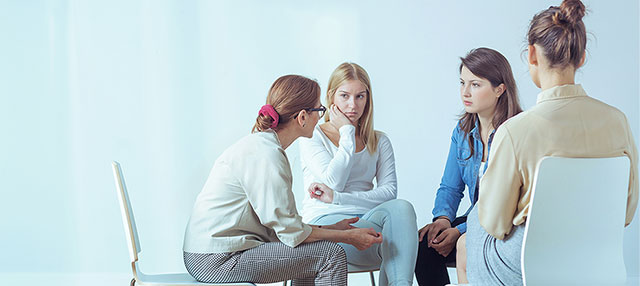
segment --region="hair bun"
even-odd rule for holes
[[[583,3],[579,0],[564,0],[559,7],[561,12],[564,20],[572,24],[575,24],[582,20],[586,13],[586,9]],[[556,24],[558,21],[557,17],[553,17]]]

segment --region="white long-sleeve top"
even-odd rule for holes
[[[397,182],[393,149],[390,141],[385,134],[377,131],[378,139],[377,150],[372,155],[366,147],[360,152],[355,153],[355,126],[347,125],[339,129],[340,136],[339,146],[335,146],[331,141],[322,131],[319,126],[316,126],[312,138],[301,138],[299,144],[304,182],[305,187],[303,205],[301,212],[304,222],[308,222],[317,217],[328,214],[363,214],[381,203],[397,198]],[[331,205],[309,197],[307,190],[310,185],[316,182],[323,183],[334,190],[334,200]],[[377,186],[372,183],[375,177]]]

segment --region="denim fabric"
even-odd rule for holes
[[[415,212],[412,205],[408,201],[400,199],[394,199],[381,204],[364,214],[327,214],[314,219],[309,224],[322,225],[330,225],[347,218],[357,216],[361,219],[353,225],[362,228],[372,228],[376,231],[382,233],[383,239],[382,244],[376,244],[365,250],[357,250],[354,246],[343,243],[337,243],[346,251],[347,263],[365,268],[380,267],[379,286],[409,286],[413,284],[414,271],[418,249],[418,238]]]
[[[459,121],[452,133],[449,153],[444,172],[439,189],[437,191],[433,212],[434,219],[441,216],[447,216],[451,222],[455,219],[459,205],[464,196],[465,184],[468,188],[471,205],[464,216],[468,214],[477,200],[478,178],[478,172],[486,170],[479,170],[482,159],[483,147],[480,132],[479,122],[476,119],[476,125],[470,132],[470,136],[466,136],[460,127]],[[466,222],[456,226],[461,234],[466,232]],[[471,152],[468,141],[469,137],[473,140],[474,154],[469,158]],[[490,152],[491,144],[495,130],[490,135],[488,141],[488,149]],[[489,155],[487,155],[487,163],[489,159]]]

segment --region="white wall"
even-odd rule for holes
[[[0,2],[0,178],[2,182],[0,206],[0,272],[104,272],[125,273],[129,271],[124,237],[109,162],[116,159],[123,164],[143,246],[142,269],[149,272],[183,271],[181,247],[183,233],[193,202],[217,156],[228,146],[249,132],[271,83],[280,75],[295,73],[317,79],[324,90],[331,71],[344,60],[362,64],[372,77],[376,128],[387,133],[395,147],[400,197],[414,203],[421,226],[428,221],[447,154],[451,131],[461,108],[458,91],[458,59],[472,48],[484,46],[499,50],[510,60],[525,109],[534,105],[538,91],[529,78],[522,54],[528,22],[535,13],[561,1],[212,1],[48,1],[6,1]],[[591,12],[584,19],[590,34],[588,62],[576,77],[590,95],[621,109],[628,117],[637,142],[640,134],[639,69],[639,10],[637,1],[591,1],[584,1]],[[639,276],[638,217],[625,232],[625,258],[629,275]],[[294,185],[298,200],[303,195],[296,143],[288,151],[295,172]]]

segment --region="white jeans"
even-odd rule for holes
[[[357,216],[361,218],[354,226],[362,228],[372,228],[382,233],[384,243],[375,245],[363,251],[359,251],[352,245],[342,243],[338,244],[345,250],[349,264],[365,267],[380,267],[379,283],[381,286],[412,285],[418,246],[418,236],[415,211],[412,205],[408,201],[400,199],[394,199],[381,204],[364,214],[328,214],[313,219],[309,224],[320,225],[329,225],[351,217]]]

